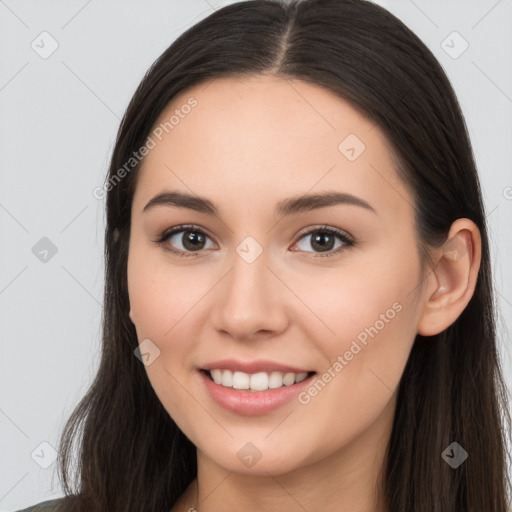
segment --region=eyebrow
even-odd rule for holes
[[[276,206],[276,214],[280,216],[288,216],[294,214],[310,211],[317,209],[341,204],[361,207],[377,214],[376,210],[366,201],[358,197],[348,193],[343,193],[335,191],[329,191],[317,194],[296,196],[280,201]],[[157,206],[166,206],[186,208],[202,213],[219,216],[219,210],[214,203],[206,198],[175,191],[163,191],[152,198],[144,207],[143,213]]]

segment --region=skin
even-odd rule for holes
[[[428,336],[444,330],[459,316],[473,295],[480,258],[480,239],[477,227],[467,219],[458,219],[452,226],[446,246],[430,251],[436,270],[422,273],[413,216],[412,195],[394,170],[386,139],[375,125],[340,98],[320,86],[261,74],[253,77],[216,79],[181,92],[161,114],[156,127],[192,96],[199,102],[145,157],[132,204],[128,273],[130,315],[140,342],[148,337],[161,352],[145,369],[156,394],[179,427],[198,449],[198,476],[172,510],[176,512],[195,506],[201,512],[217,510],[274,511],[316,510],[344,512],[387,511],[375,490],[384,491],[379,476],[392,426],[398,385],[417,332]],[[402,308],[307,405],[292,401],[274,411],[253,418],[227,411],[210,399],[195,369],[220,358],[268,359],[316,371],[319,377],[348,349],[355,338],[397,303]],[[275,205],[285,198],[333,190],[353,194],[370,204],[375,211],[346,203],[281,217],[274,213]],[[149,200],[166,188],[208,198],[219,208],[219,216],[161,204],[142,213]],[[183,231],[160,245],[154,242],[163,231],[182,224],[195,224],[209,235],[194,257],[182,257],[164,250],[167,246],[186,251]],[[355,238],[355,246],[346,246],[336,236],[328,247],[331,257],[326,257],[305,232],[325,225],[343,230]],[[352,162],[337,147],[350,134],[356,134],[367,148]],[[264,252],[249,264],[235,250],[248,235],[255,239]],[[245,467],[236,454],[249,441],[263,454],[254,467]]]

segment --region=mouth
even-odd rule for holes
[[[200,369],[201,372],[212,382],[225,388],[229,388],[235,390],[255,392],[262,392],[292,386],[312,377],[317,372],[313,371],[300,372],[262,371],[255,373],[248,373],[218,368],[220,369]]]
[[[202,368],[197,371],[208,397],[219,406],[231,413],[243,416],[260,416],[271,412],[291,403],[311,384],[316,375],[316,371],[302,372],[259,371],[251,374],[243,372],[219,368],[207,369]]]

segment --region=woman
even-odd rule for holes
[[[505,444],[509,416],[496,346],[488,239],[478,177],[461,109],[445,73],[426,46],[395,17],[382,8],[362,0],[306,0],[301,2],[243,1],[214,12],[180,36],[151,67],[133,97],[121,123],[105,187],[107,203],[105,308],[102,359],[95,381],[66,424],[59,451],[61,477],[67,497],[42,504],[41,510],[100,511],[324,510],[362,512],[459,512],[465,510],[505,511],[508,507]],[[71,475],[73,442],[80,440],[74,488]]]

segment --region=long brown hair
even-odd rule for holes
[[[127,266],[131,207],[139,163],[120,177],[119,171],[144,144],[157,118],[174,96],[188,87],[218,77],[251,75],[268,73],[318,84],[334,92],[372,120],[387,137],[397,162],[397,170],[414,194],[418,238],[423,249],[443,243],[454,220],[468,217],[479,227],[482,243],[482,259],[474,296],[455,323],[438,335],[426,338],[417,335],[397,392],[397,406],[384,468],[385,498],[391,512],[503,512],[508,509],[507,439],[510,423],[506,392],[496,345],[495,311],[485,213],[472,149],[461,109],[448,79],[435,57],[413,32],[388,11],[365,0],[309,0],[284,2],[261,0],[234,3],[212,13],[181,35],[151,66],[133,96],[120,125],[106,181],[105,285],[101,360],[95,380],[66,423],[59,445],[59,473],[71,510],[103,512],[161,512],[170,509],[197,474],[195,446],[183,434],[157,398],[141,362],[133,355],[139,341],[128,315]],[[470,453],[466,461],[454,470],[441,458],[441,452],[454,441]]]

